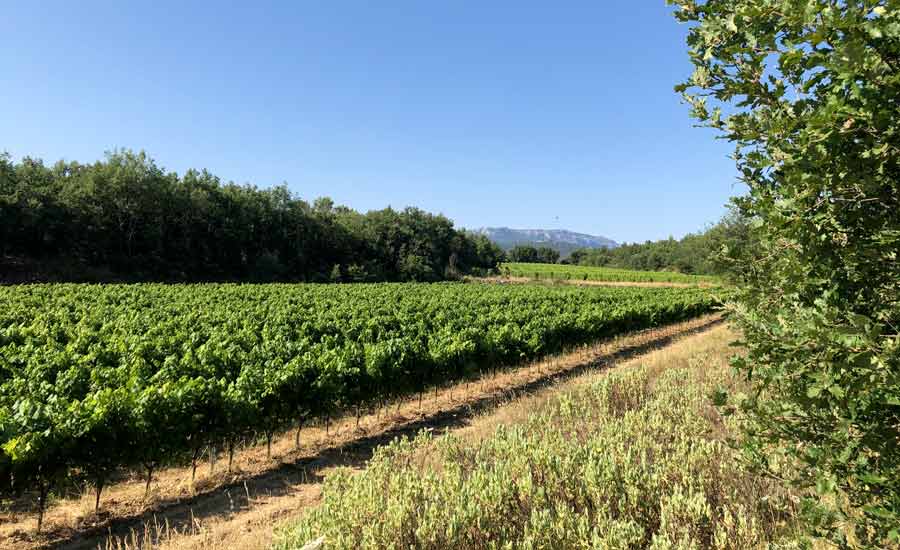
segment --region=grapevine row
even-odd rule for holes
[[[617,282],[636,282],[643,283],[658,282],[691,284],[710,283],[716,283],[720,280],[715,276],[694,275],[675,272],[641,271],[605,267],[556,264],[524,263],[506,263],[501,266],[501,272],[510,276],[537,279],[581,280],[594,281]]]

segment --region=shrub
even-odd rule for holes
[[[793,482],[817,491],[819,500],[809,503],[811,525],[840,545],[882,547],[900,542],[900,340],[900,108],[900,5],[894,0],[784,2],[772,0],[675,0],[678,20],[693,23],[688,40],[695,73],[680,89],[691,104],[694,116],[736,144],[735,159],[749,194],[736,200],[736,205],[749,220],[760,250],[750,255],[732,255],[743,287],[735,311],[745,334],[749,355],[736,363],[754,384],[747,398],[735,397],[755,420],[748,429],[747,451],[760,467],[770,469],[774,458],[783,454],[798,465]]]

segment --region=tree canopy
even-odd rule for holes
[[[506,257],[510,262],[533,263],[557,263],[560,258],[560,252],[554,249],[546,246],[537,247],[529,245],[517,245],[511,249],[506,253]]]
[[[38,268],[37,279],[65,280],[190,281],[229,280],[278,281],[436,281],[472,271],[493,270],[502,258],[502,251],[486,238],[455,229],[450,219],[411,207],[400,211],[388,208],[363,214],[320,197],[311,205],[295,196],[283,185],[265,189],[223,182],[207,171],[189,170],[182,176],[162,170],[146,154],[120,150],[95,163],[59,162],[51,166],[30,157],[14,163],[8,155],[0,155],[0,263],[11,273],[14,258]]]
[[[647,271],[671,271],[688,274],[719,275],[726,273],[729,267],[719,256],[724,247],[740,248],[747,245],[749,237],[747,221],[737,212],[732,212],[716,224],[701,232],[689,234],[678,240],[672,238],[641,243],[623,244],[615,248],[578,249],[572,252],[565,262],[577,265],[607,267],[623,269]]]

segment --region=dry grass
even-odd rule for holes
[[[470,438],[498,423],[515,422],[538,401],[548,399],[559,387],[577,383],[569,378],[603,368],[659,346],[677,349],[703,335],[676,341],[677,337],[696,332],[720,320],[714,315],[658,329],[643,331],[572,351],[513,369],[427,391],[420,403],[417,395],[365,413],[357,426],[354,414],[332,420],[327,428],[323,423],[302,428],[300,448],[294,446],[294,429],[273,439],[271,458],[267,458],[266,444],[246,446],[235,454],[232,473],[225,472],[226,460],[220,455],[214,471],[207,464],[198,468],[196,481],[191,482],[191,467],[172,467],[155,474],[149,499],[144,496],[144,481],[138,473],[104,490],[100,513],[93,513],[93,490],[88,486],[81,494],[52,503],[45,517],[45,534],[34,535],[34,514],[17,506],[0,513],[0,549],[53,547],[66,549],[109,548],[264,548],[270,544],[272,524],[286,514],[295,512],[318,500],[321,480],[329,469],[340,466],[362,468],[374,449],[400,435],[413,434],[423,428],[462,430]]]
[[[378,453],[364,472],[338,471],[328,480],[319,505],[301,512],[277,530],[276,548],[294,550],[323,537],[328,548],[494,548],[499,540],[511,548],[637,548],[718,548],[725,550],[774,547],[807,548],[796,527],[797,496],[779,482],[751,473],[722,439],[739,429],[740,419],[721,417],[708,396],[717,386],[741,383],[731,377],[728,361],[734,336],[726,326],[720,326],[618,365],[612,370],[585,373],[475,418],[471,425],[443,438],[424,435],[392,444]]]
[[[311,483],[294,487],[289,493],[277,495],[260,495],[250,498],[245,508],[238,513],[222,514],[201,520],[196,518],[187,526],[173,527],[166,521],[161,524],[157,521],[144,523],[143,529],[132,531],[129,535],[106,538],[98,547],[103,550],[132,550],[144,548],[165,548],[171,550],[202,549],[207,550],[222,550],[231,549],[260,550],[268,548],[272,545],[272,526],[294,511],[305,508],[318,501],[321,491],[321,483]]]
[[[726,357],[734,351],[728,345],[736,339],[732,330],[726,325],[719,325],[700,334],[677,340],[668,345],[616,365],[616,371],[641,366],[653,373],[651,378],[655,380],[661,372],[670,369],[686,368],[699,355],[719,355]],[[609,370],[588,371],[587,374],[564,380],[544,390],[509,402],[505,405],[480,416],[468,426],[458,431],[457,435],[466,440],[474,442],[488,437],[494,433],[496,426],[503,425],[522,424],[534,411],[543,407],[561,393],[568,392],[577,387],[593,383],[610,372]]]

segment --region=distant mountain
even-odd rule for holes
[[[518,245],[545,246],[555,249],[564,257],[569,255],[573,250],[581,248],[615,248],[619,246],[616,242],[605,237],[573,232],[565,230],[529,229],[513,229],[505,227],[492,228],[492,227],[477,229],[475,233],[484,235],[506,250]]]

